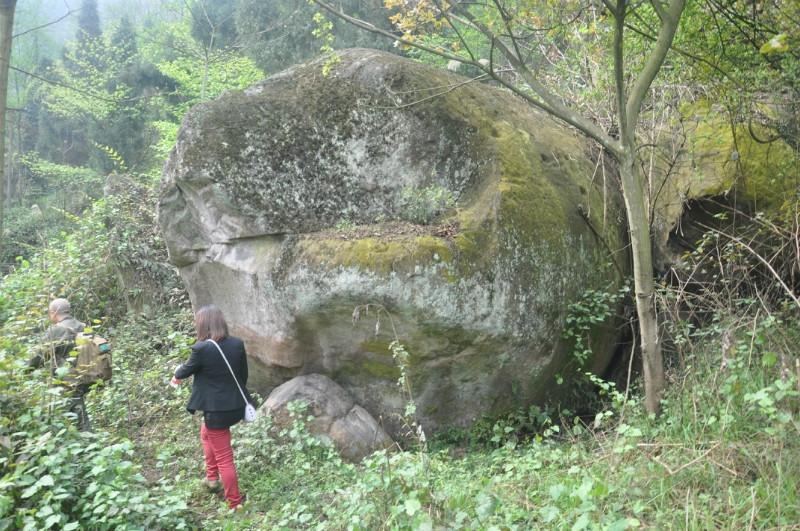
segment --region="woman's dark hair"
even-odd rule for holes
[[[203,306],[196,314],[195,321],[198,341],[204,341],[210,339],[216,341],[220,341],[229,337],[227,324],[221,311],[216,305]]]

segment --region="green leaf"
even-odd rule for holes
[[[416,498],[412,498],[405,501],[405,511],[409,516],[413,516],[421,507],[421,503]]]
[[[546,506],[539,509],[539,513],[544,523],[548,523],[552,521],[558,517],[560,513],[559,508],[554,506]]]
[[[633,526],[638,527],[639,523],[638,520],[631,518],[621,518],[610,525],[607,529],[607,531],[624,531],[628,529]]]
[[[560,484],[553,485],[550,489],[549,493],[554,502],[557,500],[566,492],[567,488],[565,485],[558,483]]]
[[[47,487],[49,486],[53,486],[55,483],[53,477],[48,474],[44,476],[37,481],[36,485]]]
[[[610,489],[608,485],[604,483],[600,483],[589,493],[593,496],[599,497],[609,495]]]
[[[787,35],[786,33],[782,33],[777,35],[772,38],[767,42],[763,44],[759,50],[761,54],[771,55],[776,52],[784,52],[789,50],[789,45],[785,43]]]
[[[582,513],[576,521],[572,528],[572,531],[580,531],[589,527],[590,523],[590,519],[588,513]]]
[[[60,522],[61,518],[61,515],[52,515],[45,521],[45,525],[44,529],[48,529],[52,527],[54,525]]]
[[[20,496],[24,499],[32,497],[39,489],[39,487],[36,483],[25,490]]]
[[[579,488],[574,491],[574,495],[578,497],[578,498],[582,500],[586,500],[590,494],[595,483],[590,479],[588,479],[583,482]]]

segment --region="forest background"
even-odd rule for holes
[[[472,429],[426,434],[409,413],[410,442],[356,464],[343,462],[331,449],[305,434],[303,406],[297,405],[294,429],[275,434],[268,417],[233,430],[241,483],[251,500],[246,511],[229,516],[219,498],[203,492],[196,482],[203,469],[197,422],[183,411],[189,389],[167,387],[170,368],[187,356],[193,330],[189,300],[159,234],[154,212],[161,168],[184,114],[195,103],[253,83],[324,51],[335,65],[336,49],[363,45],[400,54],[485,81],[484,71],[467,63],[494,53],[479,31],[459,31],[430,15],[432,2],[344,0],[329,4],[386,32],[411,37],[429,50],[464,56],[464,65],[358,29],[305,0],[76,1],[20,0],[16,5],[7,108],[0,267],[0,386],[0,529],[472,529],[495,530],[552,529],[800,529],[800,448],[797,284],[800,261],[797,153],[800,141],[800,49],[797,45],[799,2],[689,1],[667,61],[645,103],[646,114],[637,131],[641,162],[669,168],[676,151],[663,147],[687,142],[683,121],[689,109],[710,108],[730,126],[731,138],[768,145],[769,182],[787,192],[768,212],[738,200],[735,186],[708,201],[720,222],[688,243],[682,266],[654,279],[663,330],[671,348],[665,355],[667,382],[661,415],[647,415],[634,351],[614,375],[586,375],[582,409],[522,408],[478,420]],[[610,11],[602,2],[530,2],[519,0],[469,3],[468,10],[483,27],[526,28],[525,60],[563,100],[612,135],[615,90],[608,50],[613,31]],[[115,382],[94,389],[87,398],[95,432],[79,434],[63,411],[62,375],[22,370],[45,327],[47,302],[57,296],[69,296],[76,316],[113,341]],[[588,286],[562,333],[575,339],[577,358],[586,354],[585,331],[608,316],[608,302],[628,295]],[[624,56],[634,69],[652,49],[658,10],[643,10],[629,20]],[[353,231],[353,224],[343,219],[336,230]],[[525,87],[509,68],[507,81]]]

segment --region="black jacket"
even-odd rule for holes
[[[209,412],[229,411],[246,407],[246,403],[219,351],[211,340],[194,343],[189,360],[175,370],[175,376],[182,380],[194,374],[192,393],[186,409],[193,414],[197,410]],[[217,343],[223,351],[248,401],[252,400],[246,388],[248,369],[245,349],[241,338],[229,337]]]

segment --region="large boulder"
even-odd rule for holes
[[[173,262],[178,266],[195,307],[214,302],[225,312],[233,333],[244,339],[251,362],[251,383],[264,394],[296,376],[315,373],[330,376],[397,438],[402,432],[409,390],[417,405],[416,414],[426,430],[448,427],[469,428],[477,418],[566,397],[569,379],[580,370],[604,371],[613,353],[622,327],[608,319],[584,332],[592,354],[581,367],[573,354],[575,343],[563,335],[571,303],[580,300],[587,289],[613,293],[629,271],[624,216],[613,170],[577,134],[507,92],[403,58],[372,50],[342,50],[329,75],[322,74],[327,58],[300,65],[243,90],[223,93],[217,100],[200,103],[187,113],[164,169],[159,201],[159,221]],[[411,385],[397,386],[401,371],[388,346],[397,339],[409,355],[403,371]],[[364,317],[355,328],[350,322],[356,306],[374,303],[389,311]],[[449,194],[458,201],[429,223],[419,214],[447,203],[433,201]]]
[[[786,171],[786,161],[794,159],[794,150],[787,140],[774,137],[774,133],[753,118],[745,124],[731,119],[724,107],[702,101],[685,104],[678,114],[680,123],[669,122],[653,136],[665,139],[655,146],[663,154],[655,158],[655,174],[663,179],[652,186],[660,191],[655,200],[652,224],[655,268],[663,273],[671,269],[679,271],[683,256],[689,251],[693,251],[704,234],[713,228],[728,232],[733,229],[728,225],[738,223],[739,216],[718,217],[720,213],[733,209],[754,215],[757,211],[775,216],[787,201],[794,198],[797,186],[794,174]]]

